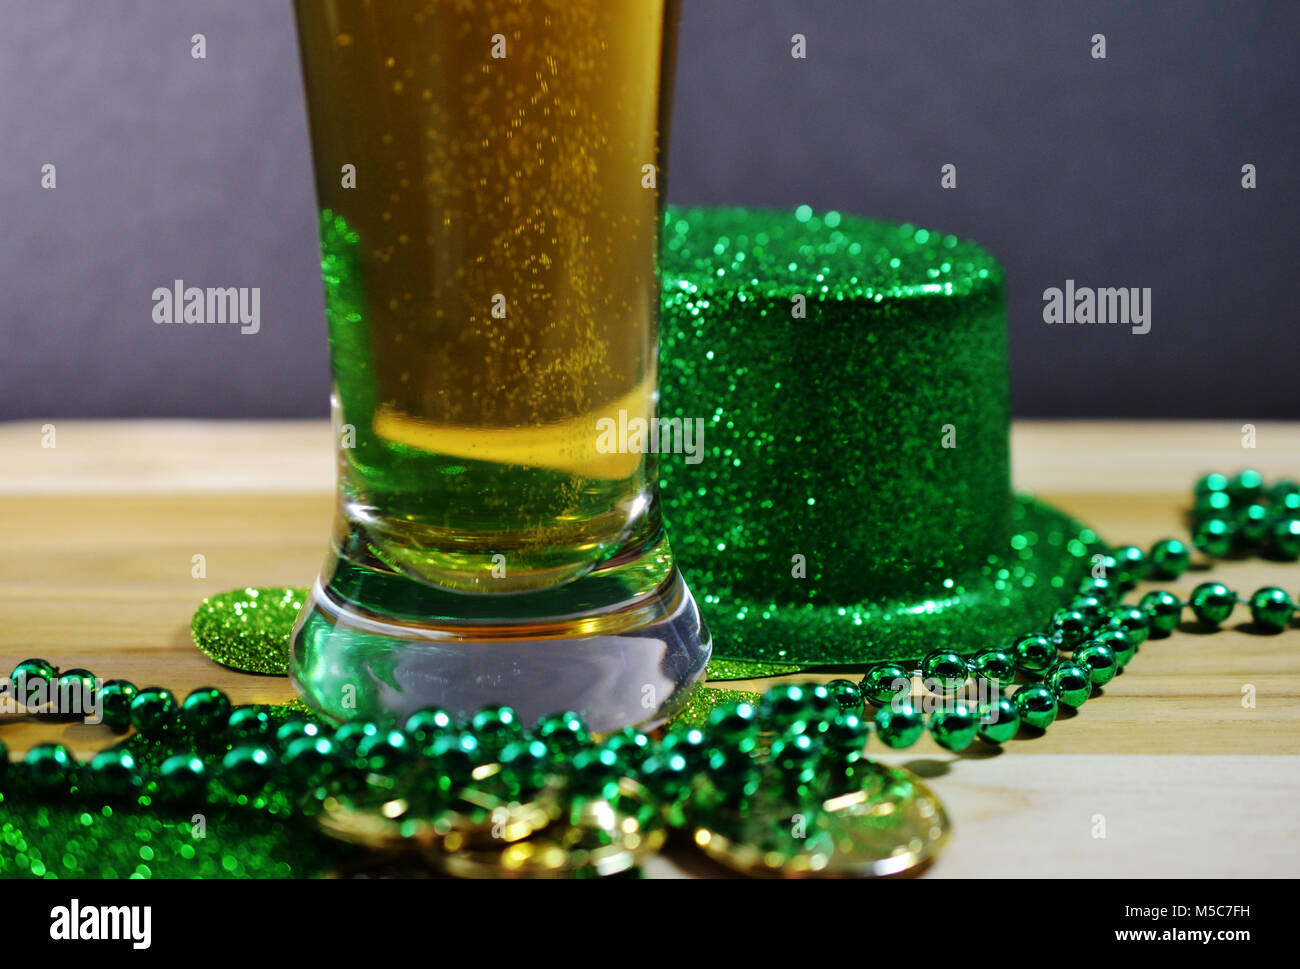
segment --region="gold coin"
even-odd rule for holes
[[[331,797],[323,802],[315,822],[323,832],[336,839],[380,851],[396,851],[411,848],[431,835],[424,825],[403,818],[408,806],[404,800],[397,798],[374,805],[359,806]]]
[[[488,846],[476,845],[453,851],[435,850],[430,857],[449,874],[465,878],[574,877],[606,876],[625,872],[639,866],[645,858],[660,851],[667,833],[660,813],[641,784],[626,778],[620,780],[617,798],[584,801],[525,839]]]
[[[902,874],[928,863],[942,849],[951,827],[942,803],[916,776],[905,770],[864,760],[854,767],[860,786],[806,807],[761,790],[746,811],[726,812],[695,827],[694,841],[712,859],[743,874],[761,877],[880,877]]]
[[[496,845],[522,840],[550,823],[560,814],[558,800],[548,791],[527,802],[507,801],[490,793],[472,788],[459,791],[452,805],[431,812],[424,800],[393,792],[372,792],[369,797],[346,800],[332,797],[325,800],[316,822],[326,834],[337,839],[381,851],[436,850],[456,851],[475,844]],[[478,768],[474,780],[482,781],[488,775],[478,776],[488,768]]]

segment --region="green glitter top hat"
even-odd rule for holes
[[[714,633],[714,657],[767,663],[856,664],[883,659],[914,659],[939,646],[970,652],[1037,630],[1075,591],[1102,545],[1093,531],[1010,487],[1008,379],[1004,272],[989,252],[948,234],[828,212],[670,207],[665,222],[659,418],[680,418],[702,429],[702,449],[660,456],[661,494],[676,556]]]

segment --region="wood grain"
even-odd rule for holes
[[[0,670],[29,655],[183,693],[202,684],[220,686],[238,702],[287,700],[292,693],[286,680],[233,673],[206,660],[190,644],[189,619],[202,597],[242,585],[309,585],[324,556],[334,488],[330,432],[325,422],[58,422],[52,449],[47,427],[37,423],[0,423]],[[882,759],[911,766],[928,777],[956,820],[954,839],[930,875],[1069,874],[1294,875],[1300,868],[1300,830],[1294,811],[1300,788],[1300,626],[1274,637],[1250,633],[1239,609],[1230,628],[1208,636],[1191,627],[1144,646],[1131,667],[1077,714],[1039,738],[1012,741],[1001,754],[950,755],[930,743]],[[1012,433],[1015,484],[1084,519],[1109,541],[1148,545],[1159,537],[1183,535],[1190,482],[1203,471],[1257,467],[1267,478],[1300,477],[1300,424],[1257,424],[1254,449],[1243,448],[1241,423],[1018,422]],[[105,745],[104,728],[6,718],[2,738],[16,753],[39,741],[59,739],[83,755]],[[1217,564],[1212,575],[1240,592],[1275,583],[1300,596],[1300,567],[1251,559]],[[673,855],[654,862],[653,875],[717,874],[690,857]],[[1193,572],[1168,587],[1185,594],[1208,573]],[[191,577],[193,555],[206,557],[206,578]],[[1105,816],[1106,838],[1094,838],[1095,816]],[[1244,688],[1254,688],[1255,706],[1242,705]]]

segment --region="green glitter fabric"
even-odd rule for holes
[[[718,657],[715,652],[707,667],[707,680],[737,680],[780,676],[803,671],[809,667],[803,665],[781,664],[732,660]]]
[[[887,658],[912,659],[940,645],[968,652],[1039,627],[1085,575],[1089,555],[1105,548],[1090,530],[1032,499],[1012,495],[1009,470],[1009,393],[1003,271],[991,254],[950,234],[802,208],[790,213],[756,209],[670,208],[665,223],[659,417],[703,420],[703,460],[672,453],[660,457],[661,494],[674,550],[712,630],[717,658],[783,664],[855,664]]]
[[[284,676],[288,674],[288,651],[292,627],[305,599],[307,589],[296,588],[266,587],[237,589],[221,593],[204,600],[192,618],[191,627],[193,641],[202,653],[217,663],[241,671],[270,675]]]
[[[319,877],[331,873],[357,853],[320,833],[310,822],[273,816],[237,807],[212,809],[202,812],[170,806],[117,807],[0,799],[0,878],[29,877],[56,878],[202,878]]]
[[[670,727],[703,727],[712,711],[718,707],[733,703],[745,702],[756,706],[761,698],[759,694],[751,691],[698,687],[690,696],[669,722]]]

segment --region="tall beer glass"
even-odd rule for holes
[[[332,370],[339,495],[331,552],[294,633],[290,672],[307,702],[335,719],[401,715],[432,704],[460,713],[503,702],[527,718],[564,709],[584,712],[595,730],[661,721],[703,672],[711,643],[671,556],[657,501],[656,457],[645,442],[603,432],[654,417],[657,373],[658,255],[678,0],[295,0],[317,188]]]

